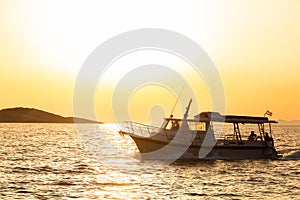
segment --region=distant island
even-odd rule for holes
[[[300,126],[300,120],[293,120],[289,121],[285,120],[278,120],[278,124],[281,125],[287,125]]]
[[[74,123],[75,120],[77,124],[78,123],[103,123],[91,120],[81,118],[69,117],[63,117],[59,115],[32,108],[26,108],[19,107],[15,108],[9,108],[0,110],[0,123]]]

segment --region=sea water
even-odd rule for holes
[[[173,163],[165,163],[161,161],[140,161],[134,142],[128,137],[122,137],[118,132],[118,127],[112,124],[96,125],[83,125],[79,131],[73,124],[11,124],[0,124],[0,199],[133,199],[277,199],[300,199],[300,126],[274,126],[273,136],[275,140],[275,145],[279,153],[283,154],[283,158],[276,160],[255,160],[227,161],[222,160],[210,161],[181,161]]]

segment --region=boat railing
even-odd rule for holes
[[[143,137],[148,137],[150,138],[157,134],[161,129],[161,128],[153,126],[142,124],[134,122],[128,121],[124,121],[122,125],[129,130],[130,133]]]

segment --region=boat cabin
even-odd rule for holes
[[[269,142],[269,141],[273,143],[272,134],[272,129],[271,124],[278,123],[274,120],[270,120],[266,117],[239,116],[235,115],[222,115],[217,112],[202,112],[194,117],[194,119],[183,119],[170,117],[165,119],[163,125],[162,123],[161,129],[170,132],[177,132],[184,122],[188,125],[188,129],[192,131],[196,131],[197,134],[205,134],[209,128],[210,129],[214,130],[216,126],[220,127],[220,126],[224,127],[226,134],[221,134],[224,140],[234,140],[237,144],[242,144],[246,141],[252,142],[255,141],[260,141],[264,143]],[[243,125],[250,125],[248,129],[241,131],[240,126]],[[229,125],[232,125],[230,129]],[[266,124],[269,127],[265,127]],[[245,140],[245,136],[247,137]]]

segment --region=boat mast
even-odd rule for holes
[[[184,119],[187,119],[189,110],[192,102],[192,100],[191,98],[187,107],[186,106],[186,111],[184,115]]]
[[[192,101],[192,100],[191,98],[187,107],[186,106],[186,111],[182,120],[182,123],[180,129],[183,130],[189,130],[189,125],[188,127],[187,119],[189,111]],[[184,133],[184,132],[185,131],[181,132]],[[184,138],[185,140],[185,135]]]

